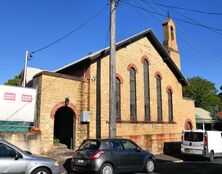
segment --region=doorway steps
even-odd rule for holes
[[[66,145],[59,143],[55,145],[54,144],[54,149],[52,153],[51,152],[50,157],[58,161],[58,162],[62,168],[62,174],[66,174],[70,169],[70,163],[75,150],[71,149],[68,149]]]

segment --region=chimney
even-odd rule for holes
[[[170,56],[176,65],[177,65],[178,69],[180,69],[180,55],[179,55],[177,43],[176,38],[176,27],[172,19],[173,18],[169,18],[169,19],[161,25],[163,26],[164,38],[163,45],[168,52]]]

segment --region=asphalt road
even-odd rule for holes
[[[222,173],[222,158],[218,158],[213,161],[215,162],[209,162],[203,159],[194,159],[190,161],[186,161],[177,163],[170,162],[160,163],[158,164],[156,172],[152,174],[218,174]]]
[[[208,162],[207,160],[201,159],[195,159],[194,157],[194,159],[187,161],[174,162],[164,161],[158,161],[156,171],[152,174],[218,174],[222,173],[222,158],[217,158],[212,162]],[[74,173],[68,172],[69,174],[73,174]],[[139,174],[143,174],[141,173],[136,173]]]

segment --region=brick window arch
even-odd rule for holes
[[[174,92],[174,91],[172,87],[171,86],[167,86],[166,91],[167,93],[170,89],[173,94]]]
[[[192,121],[189,119],[188,118],[185,122],[184,127],[185,130],[192,130],[193,128]]]
[[[162,74],[158,71],[157,71],[154,76],[156,78],[158,75],[162,81],[162,78],[163,80]]]
[[[123,80],[122,76],[118,73],[116,73],[116,79],[117,77],[120,81],[120,84],[123,84]]]
[[[70,108],[72,109],[75,114],[76,118],[76,119],[80,118],[80,113],[73,104],[69,101],[67,105],[64,103],[66,102],[60,102],[54,106],[52,110],[51,109],[50,117],[53,119],[57,110],[62,107],[65,106],[69,107]]]
[[[143,64],[145,60],[148,62],[148,65],[151,65],[150,58],[149,60],[148,56],[144,55],[141,59],[141,63]]]
[[[138,72],[138,70],[135,64],[129,64],[127,68],[128,71],[132,70],[130,69],[133,68],[137,74]]]

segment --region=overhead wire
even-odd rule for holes
[[[47,45],[32,52],[31,53],[29,56],[32,57],[33,54],[41,51],[55,44],[64,39],[81,28],[93,20],[98,16],[105,10],[108,5],[109,7],[109,3],[107,3],[98,13],[84,22],[79,26],[73,30],[62,37],[51,43]],[[47,85],[41,90],[44,91],[50,86],[59,78],[63,75],[61,73],[59,76],[54,79]],[[6,120],[9,120],[11,118],[18,112],[29,104],[30,103],[27,103],[25,104],[20,108],[8,117]],[[107,33],[106,43],[108,39],[108,34]],[[37,98],[37,93],[36,96],[35,95],[34,99]],[[108,33],[111,32],[108,29]],[[118,4],[119,2],[121,0],[118,0]]]
[[[66,38],[70,35],[74,33],[83,27],[87,24],[92,21],[102,13],[106,8],[109,4],[107,3],[102,9],[93,16],[88,19],[77,27],[70,32],[66,34],[60,38],[54,41],[49,44],[47,44],[47,45],[40,48],[34,51],[32,51],[30,55],[32,56],[34,54],[43,50],[47,49],[47,48],[52,46]]]
[[[208,59],[211,63],[215,63],[217,64],[222,62],[220,62],[211,55],[207,50],[202,48],[200,44],[194,39],[178,25],[177,25],[179,30],[180,30],[185,34],[191,39],[194,41],[192,42],[188,41],[187,44],[185,44],[182,42],[181,42],[184,47],[186,47],[186,49],[187,49],[191,50],[187,52],[190,53],[190,51],[197,55],[199,54],[200,54],[207,58],[207,61]],[[195,44],[195,46],[192,46],[192,48],[187,47],[190,45],[190,43]],[[208,66],[200,61],[200,64],[201,62],[205,67],[209,68]],[[157,10],[162,13],[162,11],[156,7]],[[185,41],[187,41],[187,37],[183,37],[185,38]],[[194,51],[194,50],[198,51],[198,54]],[[141,1],[143,0],[138,0]],[[183,36],[185,35],[180,35]],[[205,51],[205,55],[204,53]],[[207,55],[209,56],[206,56]]]
[[[208,27],[191,18],[186,16],[181,13],[180,13],[175,10],[174,11],[175,13],[193,22],[209,30],[218,34],[222,34],[221,33],[217,31],[222,31],[222,30],[219,30],[212,27]]]
[[[59,42],[67,37],[73,33],[77,31],[93,20],[97,17],[105,10],[108,5],[109,7],[109,3],[107,3],[103,8],[92,17],[87,20],[80,25],[76,28],[71,31],[55,41],[49,44],[34,51],[33,50],[29,56],[32,57],[33,55],[34,54],[43,50]],[[15,114],[27,106],[26,105],[30,104],[29,103],[27,103],[25,104],[19,108],[12,114],[5,120],[8,120],[14,116]],[[44,88],[41,90],[43,91],[45,90],[51,85],[61,76],[62,76],[62,74],[60,75],[56,78]],[[37,98],[37,93],[36,96],[33,98]]]
[[[211,63],[215,63],[217,62],[210,59],[208,58],[210,57],[206,57],[206,55],[202,53],[205,51],[200,50],[202,51],[198,50],[201,48],[197,49],[196,48],[196,53],[195,50],[196,47],[199,48],[196,46],[194,47],[190,45],[191,41],[190,43],[189,40],[187,45],[183,44],[184,47],[187,47],[184,49],[188,50],[188,53],[192,52],[195,55],[201,54],[207,58],[207,61],[208,59]],[[154,6],[156,5],[152,6],[157,10],[162,13],[163,12],[159,9],[157,9],[159,8]],[[210,67],[207,66],[201,61],[199,62],[204,65],[202,66],[208,68]],[[143,6],[147,7],[147,4],[145,4],[142,2],[143,4]],[[162,19],[160,17],[156,16],[158,18],[162,21]],[[180,30],[182,30],[184,32],[182,28],[178,26]],[[143,14],[148,15],[148,13],[145,13]],[[187,41],[187,37],[183,37],[186,39]],[[139,0],[137,1],[140,2],[142,1]],[[191,47],[193,48],[189,48],[189,46]],[[188,35],[187,33],[184,34]],[[189,37],[191,37],[190,34]],[[152,56],[154,56],[153,54]],[[198,52],[200,53],[197,53]]]
[[[187,8],[176,6],[172,6],[159,3],[153,2],[151,2],[147,0],[140,0],[145,2],[148,3],[153,4],[167,8],[176,9],[178,9],[188,11],[199,13],[209,15],[215,15],[222,16],[222,12],[212,12],[200,10],[193,9]]]
[[[214,32],[216,31],[220,31],[221,32],[215,32],[218,34],[222,36],[222,33],[219,33],[222,32],[222,29],[220,28],[211,27],[201,24],[200,26],[200,24],[185,20],[178,18],[173,17],[173,19],[178,21],[190,24],[204,28],[209,29]],[[133,7],[136,8],[141,9],[150,13],[159,15],[160,16],[168,17],[169,16],[161,13],[159,13],[155,11],[149,10],[149,9],[138,6],[124,1],[121,1],[122,3]]]

